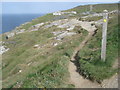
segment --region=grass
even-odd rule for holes
[[[100,56],[101,50],[100,52],[101,48],[101,38],[102,34],[100,29],[99,28],[98,32],[93,39],[89,42],[88,43],[82,50],[79,54],[78,57],[79,57],[80,69],[80,73],[84,76],[94,81],[95,80],[99,82],[100,82],[105,79],[108,78],[109,78],[117,72],[117,68],[112,68],[113,65],[115,61],[118,57],[118,27],[117,18],[114,18],[110,20],[108,25],[107,42],[107,50],[106,55],[107,53],[106,60],[105,62],[101,61]]]
[[[49,32],[45,32],[43,36],[42,34],[42,29],[41,31],[26,33],[18,35],[13,38],[10,38],[9,41],[14,41],[16,42],[14,46],[14,44],[6,44],[6,46],[10,48],[10,51],[5,54],[5,56],[4,55],[3,53],[3,58],[4,62],[3,63],[7,64],[2,68],[4,68],[6,69],[3,69],[3,73],[6,73],[3,77],[4,78],[6,78],[7,75],[9,74],[6,74],[10,72],[7,72],[13,68],[15,67],[13,66],[19,65],[17,64],[23,63],[23,62],[27,57],[36,55],[38,52],[39,51],[35,51],[33,48],[34,45],[38,43],[42,43],[42,44],[46,43],[46,42],[50,36],[49,37],[45,35],[49,34],[47,33]],[[14,65],[12,65],[13,67],[11,67],[10,63],[13,64],[14,62]],[[8,57],[4,57],[6,56]],[[16,59],[17,57],[17,61]],[[8,67],[6,68],[4,67]]]
[[[59,29],[55,27],[55,26],[47,29],[41,29],[37,31],[24,33],[15,36],[10,38],[7,40],[5,40],[5,35],[2,36],[4,42],[14,41],[16,43],[12,44],[5,44],[10,50],[3,54],[2,57],[3,84],[3,87],[11,88],[16,87],[16,88],[20,86],[22,88],[40,88],[44,87],[49,88],[71,88],[75,87],[72,85],[68,82],[69,80],[68,63],[72,55],[74,50],[86,36],[89,33],[85,30],[83,29],[79,29],[82,27],[75,27],[74,32],[77,32],[77,35],[76,35],[71,38],[72,37],[67,37],[63,39],[63,43],[55,47],[46,47],[38,49],[33,48],[34,45],[38,44],[41,46],[48,44],[50,45],[52,42],[56,42],[58,41],[51,39],[55,36],[50,32],[57,31],[61,31],[65,29]],[[116,19],[112,19],[109,23],[108,37],[107,58],[106,62],[104,63],[100,61],[100,55],[101,31],[98,31],[98,32],[95,36],[82,50],[79,54],[80,59],[79,59],[81,66],[81,71],[82,71],[88,75],[90,75],[90,78],[98,80],[102,80],[111,76],[116,72],[116,69],[112,69],[112,66],[114,62],[114,59],[117,58],[117,43],[118,39],[114,36],[117,36],[117,27]],[[51,13],[33,20],[28,24],[20,26],[19,29],[24,29],[29,30],[29,28],[33,25],[43,22],[53,21],[55,17]],[[72,9],[75,10],[79,13],[81,12],[88,11],[89,8],[85,8],[89,6],[82,6]],[[102,17],[97,17],[95,18],[90,18],[87,20],[97,20]],[[114,10],[116,6],[114,4],[113,7],[110,7],[110,10]],[[22,70],[22,72],[18,74],[19,70]],[[29,63],[33,63],[29,66],[28,65]],[[116,32],[113,32],[113,30],[116,30]],[[107,6],[107,7],[112,5],[111,4]],[[104,7],[100,10],[105,9]],[[71,18],[75,18],[73,17],[68,17]]]
[[[45,44],[49,44],[53,41],[49,38],[53,37],[53,34],[50,33],[54,31],[64,30],[65,29],[58,29],[56,30],[56,27],[52,27],[52,28],[41,30],[33,32],[26,33],[20,34],[8,39],[3,41],[14,41],[17,43],[13,44],[5,44],[6,46],[10,48],[10,50],[4,54],[3,55],[3,80],[5,80],[3,84],[3,87],[17,87],[18,83],[21,83],[22,81],[22,85],[21,87],[29,88],[30,87],[72,87],[74,86],[68,83],[67,83],[69,75],[69,73],[67,69],[68,63],[69,60],[75,47],[79,45],[80,41],[82,41],[87,34],[85,32],[84,34],[82,30],[83,35],[79,34],[75,36],[74,37],[74,38],[67,37],[63,40],[64,42],[60,45],[56,47],[52,48],[53,47],[47,48],[47,47],[39,49],[39,50],[33,48],[34,45],[37,44],[43,45]],[[32,66],[30,67],[26,65],[29,63],[32,62]],[[22,70],[22,74],[18,74],[19,70]],[[41,75],[40,72],[41,72],[45,73]],[[33,78],[32,81],[34,82],[29,82],[31,81],[31,78]],[[53,67],[53,72],[51,72],[51,70]],[[75,31],[77,31],[77,28],[75,28]],[[39,82],[40,79],[42,83]],[[48,84],[45,83],[47,83],[46,80],[48,81]],[[54,76],[54,74],[56,75],[58,76]],[[53,75],[53,77],[50,76]],[[47,58],[46,56],[47,54]],[[27,80],[26,78],[27,76]]]
[[[50,63],[46,66],[40,70],[38,70],[35,74],[31,74],[27,77],[28,79],[24,81],[24,83],[22,87],[25,88],[39,88],[37,87],[41,88],[45,87],[49,88],[47,87],[51,88],[60,87],[64,87],[63,83],[60,83],[63,81],[61,80],[65,78],[61,76],[65,76],[65,73],[67,73],[67,63],[68,65],[67,57],[65,57],[61,55],[60,54],[59,52],[59,55],[56,55],[56,53],[54,57],[49,60],[53,62]],[[61,59],[60,57],[61,56]]]
[[[52,61],[51,62],[47,64],[47,65],[42,68],[37,67],[36,69],[39,68],[35,73],[28,75],[26,80],[22,82],[24,83],[23,84],[22,87],[27,88],[31,87],[35,88],[37,87],[41,88],[45,87],[48,88],[57,88],[55,87],[59,88],[63,87],[63,88],[67,87],[65,88],[70,87],[68,88],[72,87],[70,88],[74,87],[73,85],[69,84],[68,83],[69,76],[68,67],[68,62],[73,51],[76,46],[80,44],[78,43],[83,40],[82,39],[85,37],[83,35],[80,39],[80,37],[77,37],[64,43],[60,45],[55,48],[55,52],[56,52],[58,53],[53,53],[51,59],[50,57],[48,61]],[[74,43],[70,44],[71,40]],[[77,40],[77,41],[74,40],[78,39]]]
[[[89,17],[84,20],[89,21],[95,21],[99,20],[103,18],[101,15],[101,17],[97,16],[93,17]]]
[[[93,12],[97,12],[98,13],[103,12],[103,10],[108,9],[106,10],[110,11],[118,9],[118,3],[114,3],[116,4],[93,4]],[[83,6],[85,5],[81,6],[79,6],[65,11],[76,11],[79,15],[79,13],[86,12],[90,11],[90,6],[88,5]]]

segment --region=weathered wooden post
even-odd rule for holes
[[[109,11],[105,10],[103,12],[103,23],[102,36],[102,41],[101,54],[101,60],[105,61],[106,57],[106,47],[107,35],[107,31],[108,17],[108,12]]]

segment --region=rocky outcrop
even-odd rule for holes
[[[46,23],[40,23],[35,25],[34,25],[29,28],[29,32],[34,31],[38,31],[40,27],[44,25]]]
[[[71,36],[77,34],[74,32],[69,32],[67,31],[61,34],[54,38],[57,40],[61,40],[65,37],[67,36]]]
[[[8,51],[10,49],[5,46],[0,46],[0,54],[2,54]]]

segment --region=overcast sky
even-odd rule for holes
[[[65,10],[81,5],[91,4],[104,3],[114,3],[118,0],[114,0],[114,2],[106,2],[109,1],[113,1],[111,0],[104,0],[104,2],[3,2],[2,5],[2,13],[5,14],[35,14],[48,13],[57,11],[61,10]],[[91,1],[89,0],[83,0],[86,1]],[[18,0],[13,0],[16,1],[20,1]],[[26,0],[29,1],[31,0]],[[41,1],[43,0],[38,0]],[[91,0],[93,1],[95,0]]]

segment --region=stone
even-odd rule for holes
[[[5,47],[7,46],[0,46],[0,54],[2,54],[8,51],[10,49]]]
[[[32,64],[32,62],[30,62],[27,64],[28,66]]]
[[[77,34],[74,32],[69,32],[67,31],[57,36],[55,39],[60,40],[61,40],[65,37],[67,36],[71,36]]]
[[[59,31],[55,32],[51,32],[55,35],[56,35],[66,32],[64,31]]]
[[[19,70],[19,73],[23,72],[21,71],[23,70]]]
[[[35,47],[33,48],[38,48],[40,46],[37,44],[33,46]]]
[[[70,31],[74,29],[76,27],[74,26],[70,26],[72,27],[66,29],[69,31]]]
[[[16,42],[14,41],[7,41],[4,43],[9,44],[16,44]]]
[[[33,29],[28,32],[34,31],[38,31],[38,29]]]
[[[49,28],[53,26],[52,24],[48,25],[45,25],[45,28]]]
[[[53,46],[57,46],[59,44],[57,43],[53,43]]]
[[[11,33],[9,33],[7,34],[8,38],[12,37],[16,34],[13,32]]]
[[[43,25],[44,25],[44,23],[40,23],[33,26],[36,28],[38,28]]]
[[[16,34],[24,33],[25,31],[25,29],[20,29],[22,30],[18,30],[17,29]]]

